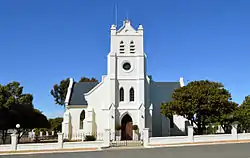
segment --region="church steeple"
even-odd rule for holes
[[[127,19],[123,21],[123,25],[119,28],[117,28],[117,26],[113,24],[110,29],[111,38],[110,45],[110,54],[114,54],[116,52],[119,57],[119,53],[122,52],[124,55],[128,53],[128,52],[135,52],[135,54],[143,54],[143,29],[142,25],[139,25],[137,30],[131,25],[131,21]],[[136,51],[134,51],[132,47],[136,47]],[[121,42],[123,43],[121,46]],[[123,48],[120,47],[122,46]],[[124,48],[124,52],[123,50]]]
[[[123,21],[123,23],[122,27],[117,30],[117,26],[113,24],[112,26],[111,24],[111,35],[119,35],[117,34],[122,35],[143,35],[143,28],[141,24],[139,26],[137,30],[131,25],[131,21],[127,19]]]
[[[137,30],[131,25],[131,21],[127,19],[123,21],[123,25],[119,28],[118,29],[116,25],[112,25],[110,31],[111,31],[110,52],[108,58],[108,70],[112,75],[113,76],[118,75],[118,77],[125,76],[129,76],[137,78],[141,78],[144,77],[145,73],[145,58],[143,42],[143,29],[142,25],[139,25]]]

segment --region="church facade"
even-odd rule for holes
[[[116,129],[119,125],[121,128],[121,139],[133,139],[133,134],[132,129],[133,125],[137,125],[139,133],[145,128],[149,128],[151,136],[157,136],[180,135],[185,132],[185,124],[186,120],[182,117],[178,116],[174,116],[170,119],[167,118],[160,113],[160,107],[162,102],[166,102],[170,100],[174,89],[184,86],[183,78],[176,82],[155,82],[151,77],[146,74],[146,55],[144,51],[143,27],[140,24],[137,30],[133,28],[129,20],[125,20],[122,27],[118,29],[115,25],[111,25],[110,33],[111,37],[110,42],[110,51],[108,54],[107,75],[102,76],[102,79],[100,83],[94,82],[75,82],[71,77],[65,102],[66,108],[63,119],[62,130],[66,138],[75,139],[75,136],[81,133],[103,133],[105,129],[110,129],[112,133],[116,133]],[[115,134],[111,136],[115,139]]]

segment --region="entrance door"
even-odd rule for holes
[[[133,126],[132,119],[127,113],[122,119],[121,124],[122,122],[122,127],[121,131],[122,133],[121,140],[132,140],[133,137],[132,124]]]

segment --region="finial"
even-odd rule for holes
[[[142,30],[143,28],[141,24],[139,24],[138,30]]]
[[[116,29],[116,25],[112,24],[114,25],[111,25],[111,29]]]

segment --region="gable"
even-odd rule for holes
[[[117,31],[117,35],[135,35],[139,33],[131,26],[130,21],[126,20],[125,20],[122,27]]]
[[[74,83],[71,94],[69,103],[69,107],[71,105],[88,105],[88,104],[85,98],[84,94],[88,92],[95,87],[98,83],[99,82],[77,82],[79,83]]]

